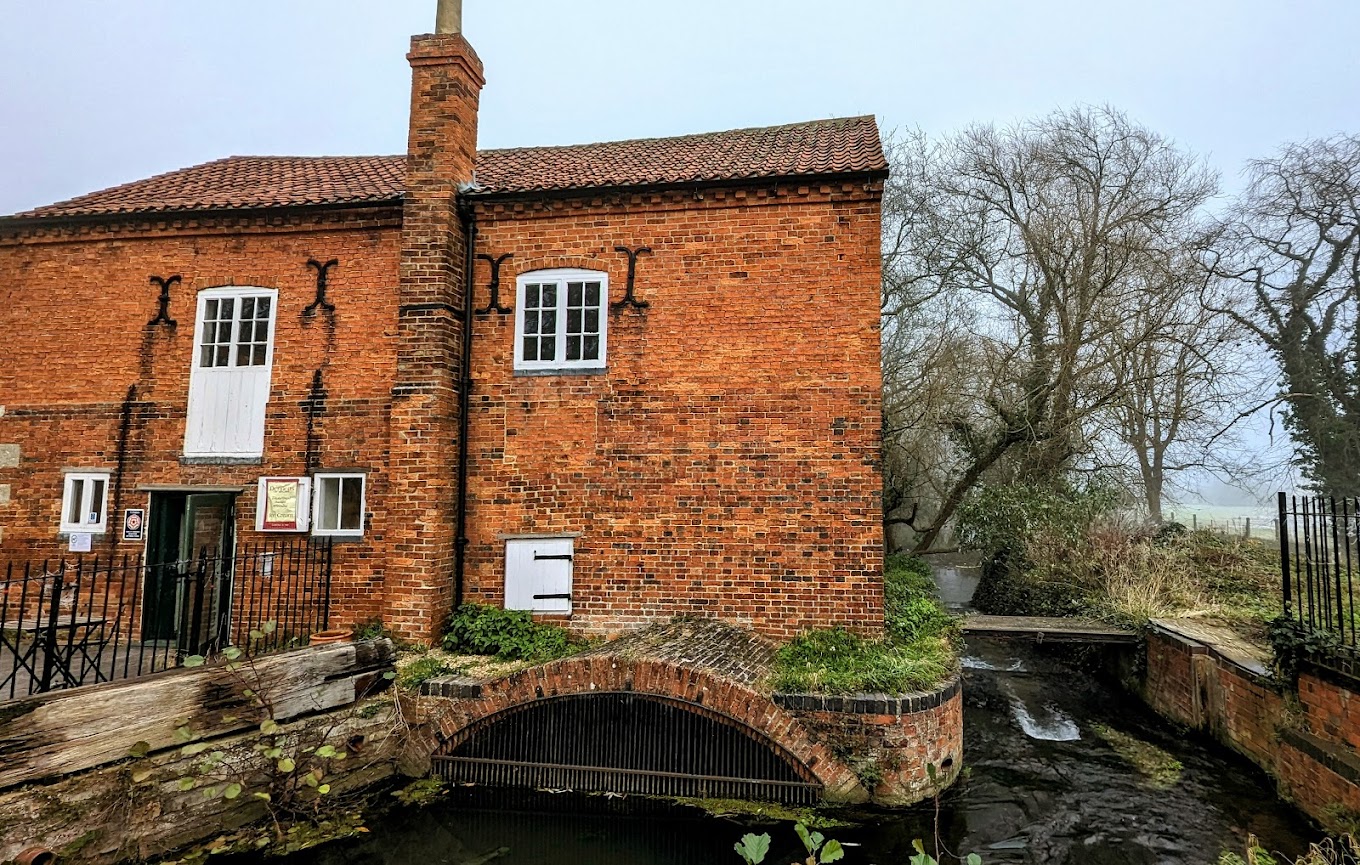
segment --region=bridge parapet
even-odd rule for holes
[[[678,621],[632,634],[584,653],[483,682],[455,676],[431,680],[423,686],[422,717],[427,734],[418,747],[449,780],[501,785],[722,798],[770,798],[784,801],[903,804],[921,800],[954,779],[961,761],[961,703],[957,678],[932,695],[832,697],[773,694],[765,687],[776,646],[758,635],[715,621]],[[931,787],[925,762],[938,766],[938,784]]]

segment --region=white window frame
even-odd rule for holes
[[[257,367],[272,371],[274,350],[277,334],[278,290],[269,288],[250,286],[232,286],[204,289],[198,293],[195,326],[194,350],[191,370],[227,368]],[[268,297],[270,304],[268,331],[263,364],[237,364],[241,301],[246,298]],[[228,363],[203,366],[202,349],[206,330],[204,326],[207,305],[210,300],[219,300],[234,299],[232,326],[229,347]]]
[[[575,268],[559,268],[531,271],[517,276],[514,346],[514,370],[520,371],[584,370],[601,371],[607,367],[607,347],[609,292],[608,274],[604,271]],[[584,281],[600,282],[599,314],[599,355],[597,359],[566,360],[567,296],[567,282]],[[555,283],[557,292],[556,327],[556,359],[548,361],[524,359],[526,288],[529,284]]]
[[[358,538],[364,535],[367,512],[367,472],[319,472],[313,474],[312,493],[313,502],[312,517],[312,535],[317,536]],[[359,526],[355,529],[322,529],[322,508],[324,485],[323,480],[340,479],[342,489],[345,481],[359,480],[360,486]]]
[[[267,424],[267,405],[272,387],[272,372],[277,338],[279,290],[258,286],[227,286],[204,289],[197,294],[194,338],[191,358],[188,403],[189,415],[186,420],[184,456],[190,458],[206,458],[256,459],[263,456],[264,429]],[[193,410],[197,401],[202,400],[203,404],[197,406],[199,411],[210,411],[211,400],[201,390],[204,375],[217,375],[219,371],[253,372],[266,380],[263,402],[252,411],[258,420],[258,426],[252,423],[252,428],[257,428],[260,446],[242,450],[190,447],[192,437],[189,426],[195,418]],[[241,301],[248,297],[266,297],[271,301],[264,361],[260,364],[237,365],[236,360],[240,346],[236,343],[239,336]],[[234,299],[234,313],[227,364],[203,366],[202,351],[206,333],[205,320],[208,301]]]
[[[64,481],[59,528],[60,533],[78,533],[101,534],[106,533],[108,521],[108,502],[111,476],[111,472],[70,472],[65,475]],[[68,522],[67,517],[70,511],[76,489],[79,483],[81,499],[81,516],[89,514],[94,501],[93,491],[96,482],[103,482],[103,489],[99,504],[100,520],[96,523],[85,522],[75,523]]]

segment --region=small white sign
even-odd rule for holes
[[[73,533],[69,535],[68,551],[73,552],[90,552],[92,548],[92,539],[93,535],[89,533]]]

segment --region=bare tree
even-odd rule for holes
[[[935,454],[929,478],[913,472],[911,459],[889,468],[903,505],[914,495],[910,514],[897,510],[889,519],[917,530],[916,549],[929,549],[967,494],[989,473],[1004,470],[1016,479],[1054,482],[1091,449],[1088,421],[1121,394],[1112,361],[1121,344],[1154,336],[1130,333],[1129,323],[1148,300],[1138,276],[1165,264],[1194,232],[1197,211],[1216,188],[1215,179],[1198,160],[1111,109],[1075,109],[1010,128],[976,126],[933,146],[917,135],[894,149],[894,171],[885,206],[884,324],[888,389],[886,431],[898,453]],[[922,342],[936,348],[925,358],[890,356]],[[912,333],[924,323],[943,331],[923,337]]]
[[[1360,135],[1342,135],[1288,145],[1276,157],[1251,162],[1248,186],[1212,239],[1207,257],[1210,272],[1227,285],[1239,288],[1239,303],[1220,307],[1255,335],[1279,363],[1285,423],[1293,438],[1297,463],[1310,483],[1321,492],[1348,495],[1360,494]]]
[[[1162,506],[1170,486],[1187,473],[1207,474],[1230,480],[1247,471],[1252,462],[1244,459],[1234,431],[1252,387],[1249,362],[1242,353],[1243,331],[1233,319],[1200,303],[1203,272],[1182,254],[1163,272],[1149,274],[1142,289],[1147,302],[1132,311],[1126,329],[1114,333],[1111,372],[1120,389],[1105,411],[1095,416],[1092,434],[1097,440],[1108,431],[1114,452],[1094,461],[1096,466],[1125,474],[1139,491],[1150,522],[1162,523]]]

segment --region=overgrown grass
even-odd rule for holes
[[[508,610],[477,604],[465,604],[451,616],[443,641],[444,650],[458,654],[490,655],[504,661],[521,660],[540,663],[571,655],[586,647],[588,643],[573,639],[565,629],[556,625],[535,622],[529,612]]]
[[[401,668],[398,674],[397,683],[401,686],[408,689],[415,689],[427,681],[442,676],[458,672],[456,668],[446,663],[440,658],[429,656],[417,658]]]
[[[779,649],[770,685],[776,691],[838,694],[865,693],[897,694],[926,690],[937,685],[957,669],[958,624],[939,604],[929,568],[921,559],[893,555],[885,568],[885,637],[870,640],[842,629],[810,630]]]
[[[1217,865],[1353,865],[1360,862],[1360,844],[1353,835],[1346,834],[1336,838],[1330,838],[1310,846],[1305,854],[1293,860],[1276,856],[1260,846],[1255,835],[1249,836],[1245,850],[1245,856],[1232,851],[1224,851],[1217,861]]]
[[[1281,600],[1278,552],[1271,543],[1222,536],[1211,532],[1152,531],[1109,516],[1092,519],[1077,532],[1069,523],[1053,529],[1038,521],[1027,526],[1027,534],[1012,539],[1008,548],[997,550],[984,564],[982,581],[973,604],[984,613],[1044,616],[1090,616],[1138,627],[1153,618],[1192,616],[1216,620],[1254,637],[1264,637],[1268,621],[1279,615]]]

